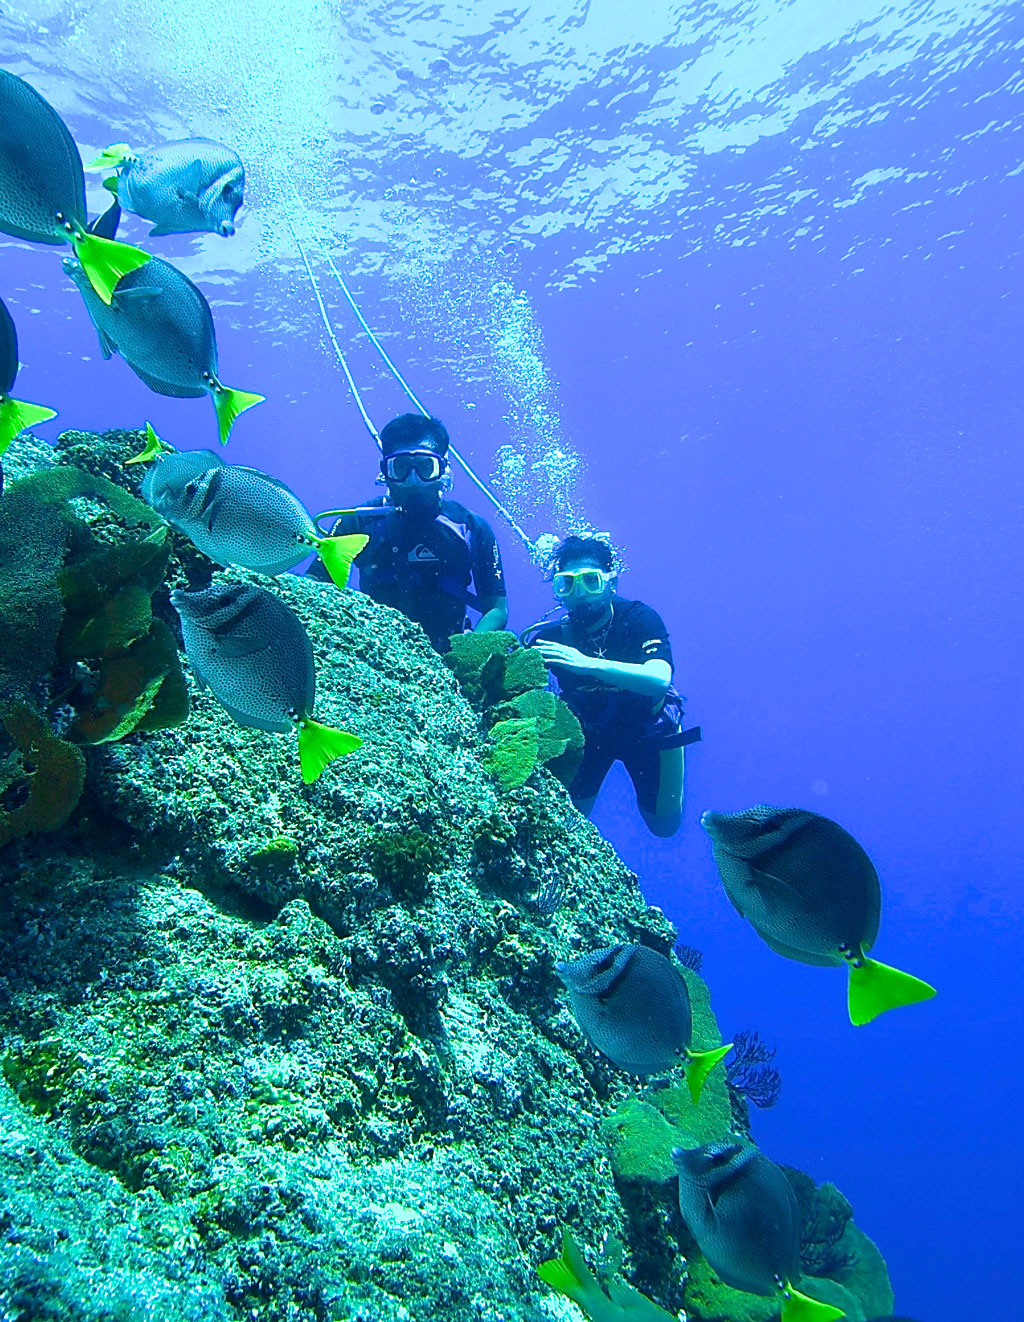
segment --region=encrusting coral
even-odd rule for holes
[[[672,1181],[662,1179],[665,1143],[731,1136],[731,1109],[723,1071],[713,1072],[696,1109],[679,1074],[643,1090],[588,1046],[567,1007],[555,962],[624,939],[670,954],[675,933],[661,912],[645,904],[636,879],[541,765],[520,786],[504,789],[487,769],[494,741],[417,625],[362,596],[313,580],[283,575],[273,589],[302,618],[314,646],[322,718],[362,735],[365,745],[304,786],[288,737],[239,726],[188,678],[191,708],[187,723],[89,746],[82,808],[71,831],[20,836],[6,845],[0,908],[0,1314],[88,1322],[121,1316],[275,1322],[549,1322],[559,1311],[535,1273],[570,1231],[579,1245],[616,1245],[603,1285],[620,1276],[662,1308],[700,1322],[723,1317],[724,1292],[680,1227]],[[834,1248],[858,1259],[833,1289],[877,1312],[887,1281],[881,1259],[845,1237]],[[704,982],[686,969],[698,1045],[720,1041]],[[498,704],[530,692],[501,693],[493,674],[481,684]],[[99,467],[123,446],[93,437]],[[167,575],[180,581],[187,571],[175,546]],[[502,646],[499,669],[529,667]]]

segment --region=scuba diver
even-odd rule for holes
[[[352,510],[327,511],[338,516],[330,535],[363,533],[370,539],[353,563],[359,572],[358,588],[379,603],[395,607],[423,627],[435,649],[443,653],[450,648],[450,636],[469,628],[467,608],[480,613],[476,631],[503,630],[508,614],[503,568],[495,536],[486,520],[443,495],[451,486],[448,431],[437,418],[411,413],[394,418],[379,433],[382,452],[379,481],[386,486],[386,496]],[[327,577],[318,560],[308,572],[316,577]]]
[[[612,548],[600,538],[569,536],[554,549],[548,563],[554,595],[568,614],[559,621],[531,626],[521,637],[527,645],[535,646],[554,675],[560,693],[581,723],[586,739],[582,763],[569,789],[575,806],[588,817],[613,762],[622,761],[633,783],[640,814],[653,835],[666,838],[676,834],[682,817],[685,745],[700,740],[700,729],[682,729],[682,700],[671,684],[673,664],[667,632],[661,617],[649,605],[617,596],[617,573]]]

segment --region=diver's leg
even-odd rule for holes
[[[684,748],[646,749],[647,757],[635,759],[636,771],[627,763],[636,790],[638,807],[648,829],[658,838],[669,838],[679,830],[682,820],[684,777]]]
[[[604,747],[589,734],[585,739],[583,758],[579,768],[569,788],[569,792],[574,805],[583,815],[589,817],[595,805],[598,794],[615,758],[614,751]]]

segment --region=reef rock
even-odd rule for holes
[[[238,727],[190,677],[188,721],[81,747],[85,787],[66,827],[12,839],[0,856],[0,1315],[28,1319],[245,1319],[249,1322],[536,1322],[572,1312],[539,1283],[535,1266],[558,1250],[563,1227],[661,1305],[694,1319],[730,1316],[680,1227],[665,1163],[672,1144],[728,1136],[734,1124],[724,1070],[714,1071],[696,1110],[677,1079],[647,1095],[586,1044],[567,1007],[554,962],[615,941],[639,941],[670,955],[675,932],[660,911],[645,905],[637,880],[541,765],[514,789],[492,774],[493,746],[484,723],[418,627],[360,595],[290,575],[270,585],[306,624],[317,656],[317,719],[361,734],[364,745],[303,786],[294,738]],[[65,462],[115,481],[142,436],[124,431],[98,438],[76,433],[31,466]],[[166,583],[152,592],[152,616],[174,629],[165,591],[213,573],[177,534],[170,534]],[[882,1259],[852,1263],[855,1238],[845,1231],[836,1279],[885,1299]],[[720,1042],[704,982],[688,969],[697,1045]]]

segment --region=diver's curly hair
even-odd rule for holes
[[[618,571],[618,557],[609,542],[600,537],[571,534],[565,538],[554,547],[547,559],[545,566],[545,576],[548,581],[560,570],[565,563],[582,559],[593,559],[602,570],[609,573]]]

